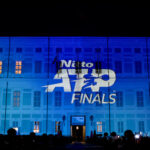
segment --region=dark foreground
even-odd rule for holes
[[[72,142],[72,143],[65,146],[65,149],[68,150],[102,150],[105,148],[103,146],[90,144],[83,142]]]
[[[11,134],[5,135],[0,135],[0,148],[6,150],[14,149],[17,150],[26,150],[30,149],[41,150],[134,150],[134,149],[138,150],[142,150],[146,149],[150,147],[150,139],[149,137],[145,137],[139,136],[137,139],[131,131],[126,131],[123,137],[119,137],[114,133],[113,132],[110,136],[106,133],[103,135],[94,135],[90,137],[87,137],[83,143],[83,141],[79,141],[79,139],[75,139],[71,137],[65,137],[61,135],[48,135],[44,134],[41,136],[36,136],[33,132],[29,135],[22,135],[24,136]]]

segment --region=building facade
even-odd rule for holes
[[[15,128],[19,134],[30,134],[30,132],[34,132],[40,135],[44,133],[51,134],[57,134],[61,131],[64,136],[74,136],[78,130],[82,137],[90,136],[91,132],[95,130],[97,134],[115,131],[119,135],[123,135],[124,131],[128,129],[134,132],[141,132],[148,135],[150,131],[150,38],[144,37],[57,37],[0,37],[0,134],[6,134],[9,128]]]

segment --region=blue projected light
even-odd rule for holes
[[[16,129],[18,133],[22,135],[34,132],[39,135],[44,133],[56,135],[61,130],[63,135],[70,136],[74,125],[84,126],[83,131],[85,137],[90,135],[91,131],[95,130],[97,134],[116,131],[118,135],[123,135],[125,131],[129,129],[137,133],[141,132],[145,135],[150,135],[150,96],[149,88],[150,84],[150,38],[130,37],[44,37],[0,37],[0,134],[7,134],[7,131],[10,127]],[[74,124],[70,124],[73,118]],[[98,130],[100,124],[102,130]]]

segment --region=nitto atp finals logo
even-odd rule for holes
[[[91,63],[80,62],[80,66],[77,66],[81,69],[80,72],[77,72],[76,69],[76,62],[71,60],[65,61],[67,60],[61,60],[60,70],[58,70],[58,73],[54,76],[54,80],[61,80],[61,83],[57,83],[43,86],[44,87],[46,87],[46,92],[53,92],[55,88],[60,88],[60,87],[64,89],[64,92],[73,92],[71,103],[72,104],[76,101],[77,101],[84,104],[86,100],[90,105],[96,102],[97,102],[101,104],[106,104],[110,103],[111,104],[115,103],[116,99],[116,93],[109,93],[108,98],[110,100],[105,101],[106,97],[106,94],[104,93],[100,96],[101,87],[102,88],[109,87],[113,85],[115,83],[116,79],[116,75],[114,71],[110,69],[100,69],[100,72],[97,72],[97,70],[93,68],[94,64],[90,62]],[[91,91],[90,95],[89,96],[86,92],[82,93],[83,89],[90,89]],[[70,76],[74,76],[77,78],[74,80],[72,80],[68,77]],[[71,82],[75,82],[73,89],[72,90],[71,83]],[[107,80],[103,78],[107,76]]]

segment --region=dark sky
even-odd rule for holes
[[[138,2],[130,4],[131,3],[99,3],[93,2],[79,3],[75,2],[73,3],[60,3],[50,4],[46,6],[40,4],[36,7],[26,7],[20,6],[12,8],[4,8],[4,7],[0,9],[0,35],[30,35],[37,36],[41,35],[46,36],[48,35],[53,36],[113,36],[150,36],[150,6],[147,4]]]

